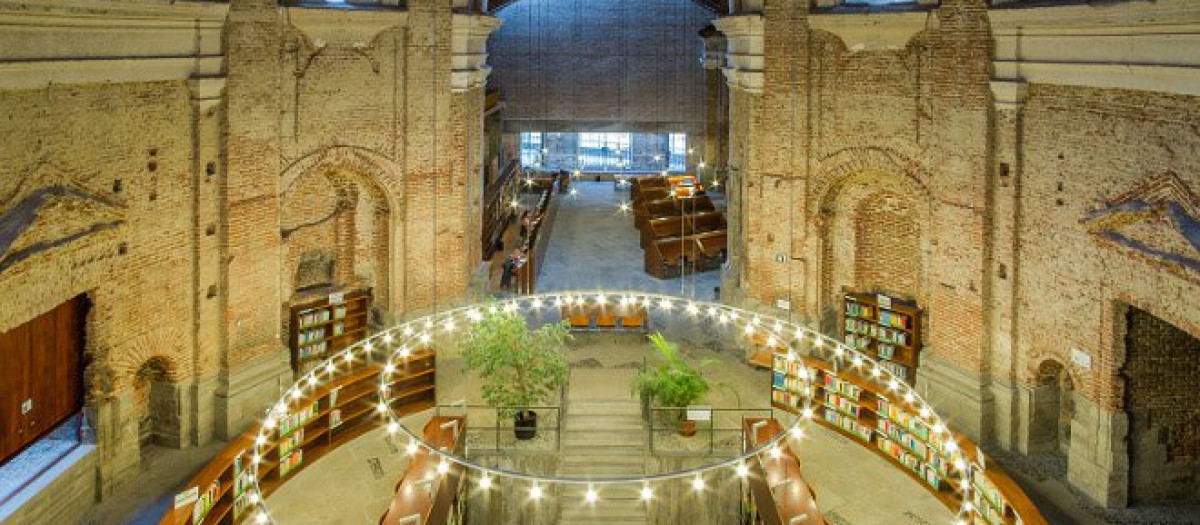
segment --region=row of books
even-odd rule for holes
[[[302,331],[297,334],[297,343],[300,345],[304,345],[324,339],[326,335],[326,331],[324,327],[311,329]]]
[[[908,333],[898,329],[878,325],[866,320],[849,318],[845,320],[844,332],[848,341],[851,335],[858,335],[867,336],[888,343],[902,345],[908,345],[910,338]]]
[[[830,408],[824,408],[822,411],[822,417],[827,421],[857,436],[867,442],[871,441],[872,430],[868,427],[860,423],[857,419],[838,412]]]
[[[317,410],[316,403],[310,403],[304,407],[290,413],[279,419],[278,423],[278,436],[286,436],[296,429],[302,426],[315,417]]]
[[[883,325],[897,328],[908,329],[912,329],[912,319],[910,316],[884,310],[880,312],[879,319],[879,323]]]
[[[905,446],[910,452],[922,458],[924,462],[943,474],[949,472],[952,463],[939,449],[932,446],[889,421],[885,420],[878,420],[879,431],[893,441]]]
[[[846,305],[846,317],[852,317],[867,318],[874,319],[874,309],[869,306],[847,300]]]
[[[236,523],[247,511],[255,506],[251,501],[251,499],[247,493],[238,497],[234,500],[233,511],[233,521]]]
[[[895,355],[895,346],[890,344],[884,343],[879,343],[877,349],[877,354],[879,358],[884,359],[893,359]]]
[[[862,388],[844,380],[838,378],[827,372],[821,373],[822,383],[827,391],[832,391],[857,401],[862,393]]]
[[[844,338],[846,345],[856,349],[861,350],[871,347],[875,340],[866,336],[860,335],[850,332],[846,332]]]
[[[909,372],[908,368],[901,364],[891,361],[879,361],[880,368],[886,370],[896,377],[903,381],[909,381]]]
[[[287,476],[292,471],[302,464],[303,454],[303,449],[297,449],[287,456],[281,459],[279,466],[279,474],[281,478]]]
[[[773,387],[776,389],[785,390],[793,392],[803,392],[807,390],[808,384],[802,381],[797,376],[787,375],[777,371],[773,373]]]
[[[858,404],[851,401],[842,396],[826,393],[822,399],[822,402],[826,407],[835,409],[843,413],[856,418],[860,417],[861,413],[861,408]]]
[[[972,473],[972,484],[974,487],[974,492],[977,497],[983,497],[993,509],[1004,508],[1004,500],[998,489],[986,478],[983,470],[974,470]],[[981,507],[986,505],[978,505],[983,501],[976,501],[976,506]]]
[[[802,360],[796,359],[789,361],[786,357],[779,354],[774,354],[773,359],[773,369],[787,374],[793,376],[801,376],[801,370],[804,370],[804,374],[808,373]]]
[[[322,341],[316,344],[298,347],[298,360],[303,361],[324,356],[328,348],[328,341]]]
[[[298,315],[298,324],[301,329],[329,321],[331,317],[331,312],[327,309],[319,309],[315,310],[310,310],[303,312]]]
[[[773,403],[784,406],[796,408],[801,406],[804,396],[788,391],[777,389],[772,389],[772,399]]]
[[[220,486],[219,481],[213,481],[206,489],[200,492],[198,498],[193,507],[193,518],[192,523],[198,524],[203,522],[204,519],[215,504]]]
[[[920,458],[884,436],[881,435],[876,438],[876,443],[878,448],[897,460],[911,470],[916,473],[936,490],[942,490],[944,481],[939,472],[934,468],[926,463]]]
[[[281,457],[286,455],[298,447],[303,442],[305,430],[305,427],[300,427],[294,432],[280,439],[278,446],[279,454]]]
[[[878,400],[878,413],[882,416],[896,423],[906,430],[912,433],[922,440],[928,442],[930,430],[929,426],[921,419],[915,415],[900,409],[889,402],[886,398],[880,397]]]

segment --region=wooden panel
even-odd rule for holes
[[[0,458],[8,458],[82,408],[82,374],[84,343],[83,334],[86,312],[86,299],[81,295],[19,327],[0,335],[0,357],[5,365],[0,370]],[[22,415],[21,404],[26,400],[32,400],[32,410]]]
[[[21,413],[21,403],[27,396],[29,376],[28,359],[29,352],[28,343],[28,325],[15,328],[0,335],[0,362],[5,363],[0,368],[0,458],[6,459],[17,452],[24,444],[25,437]]]

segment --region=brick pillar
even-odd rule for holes
[[[701,156],[705,163],[701,175],[710,180],[716,177],[725,168],[727,161],[728,135],[722,132],[728,115],[728,106],[722,69],[725,64],[725,51],[728,41],[716,28],[710,25],[699,32],[704,46],[703,64],[705,73],[705,129],[703,146]]]
[[[346,285],[355,282],[355,263],[356,229],[355,218],[357,211],[357,199],[350,195],[353,191],[353,187],[345,189],[348,195],[344,195],[338,206],[338,210],[334,218],[334,225],[336,244],[335,268],[334,282],[340,285]]]
[[[256,421],[265,407],[275,400],[291,376],[288,355],[281,337],[281,296],[279,283],[281,243],[278,189],[281,170],[279,137],[281,64],[279,60],[282,26],[274,0],[234,0],[230,7],[225,34],[227,54],[227,103],[225,176],[219,178],[225,206],[225,245],[222,252],[223,269],[217,293],[224,310],[225,328],[223,333],[220,380],[217,390],[216,431],[219,438],[231,438]]]
[[[984,336],[990,327],[983,308],[992,289],[984,274],[995,247],[987,233],[990,227],[989,188],[992,161],[989,144],[991,115],[990,68],[992,44],[985,0],[944,0],[938,10],[939,28],[933,38],[931,92],[932,120],[926,137],[931,150],[926,156],[937,179],[932,192],[936,202],[930,226],[931,238],[930,298],[925,308],[929,313],[925,345],[916,385],[942,414],[955,421],[957,428],[976,441],[989,441],[991,428],[983,423],[992,419],[992,393],[983,386],[988,382],[990,341]]]

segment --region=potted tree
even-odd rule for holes
[[[659,332],[648,335],[653,348],[657,350],[663,361],[654,368],[643,369],[633,380],[633,389],[641,398],[644,408],[652,401],[663,407],[678,408],[665,412],[679,424],[680,434],[686,436],[694,435],[696,430],[695,421],[688,420],[684,417],[686,407],[703,397],[711,389],[708,380],[700,373],[699,369],[711,364],[712,360],[702,360],[698,366],[694,367],[683,359],[676,345],[666,340]]]
[[[493,313],[489,313],[471,327],[461,343],[461,351],[464,358],[465,370],[479,373],[483,398],[488,405],[498,409],[499,417],[514,417],[517,439],[532,439],[536,434],[537,414],[528,408],[544,402],[562,387],[567,377],[568,366],[561,350],[570,337],[565,324],[547,324],[535,330],[530,330],[524,317],[517,313],[498,309]]]

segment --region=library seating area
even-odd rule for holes
[[[718,210],[692,176],[679,177],[640,177],[632,179],[632,202],[635,226],[639,233],[640,243],[644,251],[644,270],[647,274],[662,279],[679,277],[687,273],[703,272],[718,269],[727,257],[727,228],[724,213]]]

